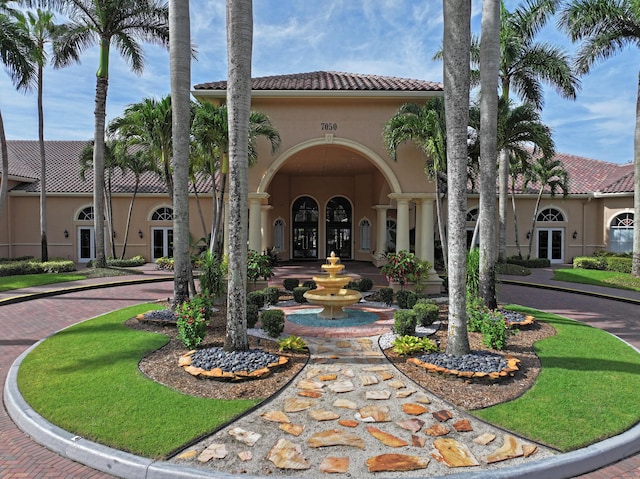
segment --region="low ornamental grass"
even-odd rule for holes
[[[557,334],[535,343],[534,347],[542,363],[542,369],[533,387],[518,399],[474,412],[481,419],[532,439],[564,451],[577,449],[618,434],[635,425],[640,419],[640,411],[637,407],[637,395],[640,388],[640,354],[628,345],[606,332],[566,318],[526,308],[508,306],[509,308],[533,315],[537,321],[544,321],[556,328]]]
[[[256,404],[256,400],[218,400],[194,397],[174,391],[147,378],[138,370],[138,363],[146,354],[163,346],[168,340],[167,336],[129,329],[123,324],[127,319],[152,309],[161,309],[160,305],[143,304],[113,312],[68,328],[45,340],[26,356],[18,372],[18,385],[26,401],[41,415],[54,424],[79,436],[122,450],[150,458],[163,458],[190,441],[215,429]]]
[[[554,271],[553,280],[562,281],[601,286],[612,288],[625,289],[629,290],[640,291],[640,278],[635,278],[629,274],[610,271],[587,269],[558,269]]]

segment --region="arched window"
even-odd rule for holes
[[[360,249],[364,251],[369,251],[371,248],[371,224],[368,219],[364,219],[360,221],[359,229],[360,231]]]
[[[153,212],[151,219],[153,221],[173,221],[173,209],[169,207],[160,207]]]
[[[633,239],[634,217],[634,213],[626,212],[618,215],[613,218],[610,228],[610,251],[618,253],[625,253],[633,251]]]
[[[273,238],[274,236],[274,248],[280,251],[284,251],[284,225],[285,227],[284,221],[280,218],[275,220],[273,227],[274,227]]]
[[[536,219],[538,221],[545,222],[561,222],[565,221],[564,215],[558,209],[554,208],[547,208],[539,212]]]
[[[82,221],[93,221],[94,219],[94,213],[93,206],[88,206],[79,212],[78,217],[77,215],[77,220]]]
[[[476,222],[478,219],[479,213],[479,209],[477,208],[472,208],[467,212],[466,217],[466,221],[469,222]]]
[[[389,218],[386,222],[387,240],[386,251],[395,251],[396,243],[396,236],[397,224],[395,219]]]

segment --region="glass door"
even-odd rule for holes
[[[352,221],[352,210],[351,205],[347,199],[343,197],[334,197],[327,203],[326,212],[326,256],[328,256],[333,252],[343,260],[352,259],[352,247],[351,243]]]
[[[564,229],[554,229],[550,228],[548,229],[537,229],[538,254],[538,258],[545,258],[549,259],[551,263],[563,263],[564,261],[563,255],[564,243]]]
[[[95,259],[95,242],[94,227],[78,227],[78,263],[87,263],[90,261]]]
[[[169,227],[156,227],[152,229],[152,248],[153,260],[164,257],[173,257],[173,229]]]
[[[297,199],[292,206],[292,257],[295,259],[318,259],[318,224],[319,212],[317,202],[311,197],[304,196]]]

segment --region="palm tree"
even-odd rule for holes
[[[436,182],[436,208],[439,233],[441,239],[445,268],[448,262],[447,245],[442,214],[441,195],[441,180],[446,179],[446,164],[447,160],[446,145],[446,130],[444,104],[444,98],[436,97],[421,106],[411,103],[403,104],[399,109],[385,124],[383,128],[383,139],[389,156],[397,162],[397,148],[402,144],[408,141],[414,142],[427,158],[424,170],[428,178]]]
[[[40,219],[41,241],[41,261],[48,261],[47,229],[46,214],[46,164],[44,134],[43,93],[43,72],[44,66],[47,62],[47,56],[46,45],[54,41],[57,29],[57,25],[53,22],[54,13],[38,9],[34,12],[28,11],[26,13],[20,12],[17,16],[19,22],[29,33],[36,47],[33,53],[37,64],[37,97],[39,152],[40,156]]]
[[[248,165],[249,145],[248,136],[251,99],[251,66],[253,29],[252,0],[226,0],[228,68],[227,98],[229,133],[229,216],[230,220],[229,231],[227,318],[224,349],[228,351],[247,350],[248,346],[246,312],[247,250],[248,233],[247,220],[248,198]]]
[[[129,145],[141,149],[149,158],[159,162],[157,171],[161,172],[160,176],[167,188],[169,196],[173,199],[174,190],[172,164],[172,97],[168,95],[160,100],[152,98],[146,98],[141,102],[130,105],[126,108],[122,116],[115,118],[109,123],[107,131],[111,134],[116,133],[120,138],[124,138]],[[189,126],[189,121],[187,121],[187,129]]]
[[[640,46],[640,7],[637,2],[631,2],[623,0],[583,0],[571,2],[561,14],[560,24],[564,26],[569,33],[572,41],[583,41],[576,59],[577,71],[582,74],[588,73],[591,67],[617,53],[627,46]],[[632,269],[632,276],[640,277],[640,84],[639,82],[636,109],[636,120],[634,140],[634,223]]]
[[[449,259],[448,264],[449,286],[449,309],[448,313],[447,354],[464,355],[470,351],[466,321],[466,236],[465,228],[467,172],[467,133],[469,113],[470,65],[469,61],[471,0],[443,0],[444,24],[443,46],[445,106],[447,138],[448,215],[448,227]]]
[[[168,6],[161,0],[41,0],[40,3],[61,13],[70,20],[62,26],[61,33],[54,47],[55,67],[63,67],[80,60],[80,54],[94,45],[99,45],[99,64],[96,76],[96,88],[94,118],[94,157],[93,161],[94,175],[94,221],[96,252],[95,266],[99,268],[107,266],[104,248],[104,217],[101,213],[104,209],[103,187],[105,179],[104,174],[105,130],[106,104],[108,91],[110,50],[113,43],[135,73],[141,73],[144,66],[144,56],[139,42],[143,41],[167,47],[169,38],[168,19]]]
[[[494,310],[497,306],[495,286],[495,243],[496,191],[495,187],[496,179],[498,100],[497,90],[500,55],[500,5],[499,0],[484,0],[482,4],[482,15],[481,26],[482,34],[480,48],[480,169],[479,229],[480,241],[479,278],[479,294],[485,306]]]
[[[32,54],[35,50],[35,45],[28,32],[15,19],[15,11],[9,6],[10,2],[6,0],[0,0],[0,60],[9,74],[14,85],[20,90],[27,90],[35,73],[35,65]],[[2,115],[0,110],[0,148],[1,154],[0,177],[0,215],[3,213],[8,191],[8,149]]]
[[[544,191],[548,186],[550,194],[553,198],[558,190],[562,191],[565,197],[568,192],[568,175],[561,161],[551,158],[553,157],[540,156],[531,166],[526,183],[532,182],[538,184],[538,193],[532,219],[531,234],[529,241],[527,259],[530,259],[535,229],[541,198]]]
[[[210,251],[220,255],[222,251],[223,211],[223,201],[226,190],[227,178],[229,171],[229,140],[228,109],[226,105],[215,106],[207,101],[196,106],[192,129],[193,137],[200,159],[198,171],[206,175],[210,175],[212,179],[214,203]],[[278,131],[273,126],[268,116],[258,111],[251,111],[249,118],[248,166],[251,167],[258,162],[256,138],[263,137],[271,143],[271,153],[274,154],[280,147],[281,139]],[[218,184],[215,180],[215,173],[219,173],[219,191],[217,188]]]
[[[550,44],[536,41],[537,35],[556,10],[559,0],[528,0],[512,12],[507,11],[503,4],[501,14],[499,86],[502,98],[509,100],[511,89],[522,101],[531,103],[540,109],[544,106],[543,83],[552,86],[562,98],[575,99],[580,82],[572,70],[569,56],[563,49]],[[498,260],[502,262],[506,256],[506,224],[509,164],[507,152],[501,153],[499,159],[499,239]],[[475,53],[478,49],[476,44],[472,48],[472,61],[477,65],[479,59]]]
[[[190,63],[191,55],[189,1],[169,0],[170,44],[170,68],[171,96],[173,100],[172,117],[173,145],[174,185],[173,197],[174,215],[174,307],[189,298],[189,287],[192,277],[191,271],[189,235],[189,190],[188,192],[191,113],[190,97],[191,75]]]

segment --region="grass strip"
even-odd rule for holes
[[[58,273],[39,273],[37,274],[19,275],[0,277],[0,292],[43,285],[63,282],[76,281],[86,279],[88,275],[82,274]]]
[[[174,391],[147,378],[138,370],[138,363],[146,354],[163,346],[168,340],[166,336],[128,329],[123,323],[137,314],[153,309],[161,309],[159,305],[143,304],[117,311],[80,323],[62,331],[45,340],[25,358],[18,372],[18,385],[26,401],[41,415],[49,421],[70,432],[105,445],[150,458],[163,458],[176,449],[223,424],[256,404],[256,400],[235,400],[227,401],[193,397]],[[176,364],[176,374],[182,373]]]
[[[619,434],[637,424],[640,419],[640,411],[637,407],[637,395],[640,388],[640,354],[630,346],[604,331],[566,318],[527,308],[513,307],[553,326],[558,331],[556,335],[537,342],[534,347],[542,363],[542,369],[533,387],[518,399],[472,413],[486,421],[563,451],[570,451]]]
[[[612,288],[640,291],[640,278],[635,278],[629,274],[610,271],[583,269],[571,269],[567,268],[554,270],[554,280],[594,285]]]

